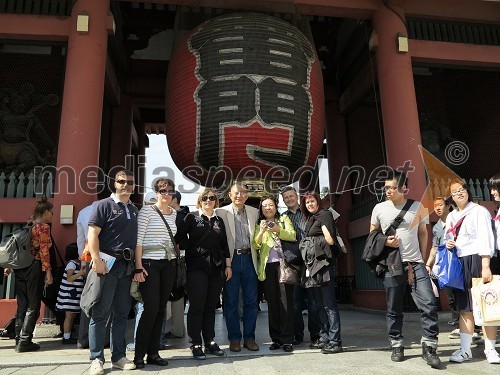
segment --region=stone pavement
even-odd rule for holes
[[[404,327],[406,360],[399,363],[392,362],[385,331],[385,317],[383,313],[365,310],[355,309],[347,305],[341,306],[342,337],[344,349],[344,353],[325,355],[310,349],[308,340],[296,347],[294,353],[285,353],[281,351],[269,351],[270,340],[268,334],[266,304],[260,304],[264,311],[259,313],[257,324],[257,341],[261,348],[259,352],[251,352],[245,349],[238,353],[229,352],[223,315],[219,311],[216,316],[216,340],[227,353],[224,357],[207,356],[207,360],[199,361],[192,359],[187,338],[175,339],[170,340],[168,349],[159,353],[170,362],[166,368],[147,365],[145,369],[136,371],[146,371],[150,374],[249,374],[323,374],[331,372],[338,374],[415,374],[430,373],[451,374],[500,374],[500,365],[490,365],[485,360],[482,345],[473,345],[473,360],[463,364],[448,363],[448,358],[459,345],[459,339],[448,339],[448,334],[453,328],[446,323],[450,313],[440,313],[440,323],[441,333],[438,353],[443,361],[443,367],[440,371],[432,369],[421,359],[420,338],[421,333],[419,313],[406,313]],[[88,351],[60,345],[62,340],[40,337],[35,340],[41,344],[41,351],[29,353],[15,353],[14,348],[14,340],[0,339],[0,375],[9,374],[34,374],[69,375],[86,374],[89,366]],[[37,336],[54,332],[53,326],[40,326],[37,331]],[[127,343],[132,341],[133,327],[134,320],[129,320]],[[111,369],[111,365],[108,361],[105,365],[106,374],[120,374],[119,370]],[[131,360],[134,354],[128,351],[127,355]],[[106,358],[109,362],[109,350],[106,350]]]

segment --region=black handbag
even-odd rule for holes
[[[291,265],[300,266],[304,265],[304,261],[301,254],[299,246],[300,241],[289,241],[281,240],[282,252],[283,258],[285,262]]]
[[[176,278],[174,283],[173,290],[175,290],[186,285],[187,279],[187,272],[186,268],[185,257],[180,257],[180,251],[177,246],[175,240],[174,236],[166,220],[161,212],[156,205],[152,205],[153,209],[159,214],[167,228],[169,234],[176,253]]]
[[[282,256],[285,262],[290,265],[298,266],[302,266],[304,263],[299,247],[300,239],[300,235],[298,231],[296,233],[296,239],[293,241],[288,241],[280,239],[282,251]]]

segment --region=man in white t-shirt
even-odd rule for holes
[[[404,216],[402,221],[395,232],[391,225],[406,204],[407,179],[405,174],[397,171],[391,171],[386,179],[384,188],[387,200],[375,206],[372,213],[370,231],[381,229],[387,236],[386,247],[399,248],[401,259],[407,270],[403,275],[396,275],[386,272],[384,280],[384,285],[386,293],[387,309],[386,318],[389,338],[391,342],[392,351],[391,360],[398,362],[404,360],[404,353],[402,329],[403,321],[403,300],[407,283],[410,282],[414,301],[421,312],[422,330],[422,357],[431,367],[440,368],[441,362],[436,353],[439,332],[437,308],[437,302],[433,292],[430,279],[423,260],[421,250],[426,248],[428,236],[427,230],[428,216],[419,202],[413,202]]]

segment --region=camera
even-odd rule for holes
[[[271,228],[276,224],[272,221],[267,221],[267,223],[266,223],[268,228]]]

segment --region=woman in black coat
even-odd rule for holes
[[[213,189],[205,188],[198,197],[197,205],[198,211],[190,213],[186,216],[184,223],[179,229],[180,238],[188,236],[188,246],[186,250],[187,278],[186,289],[189,301],[189,308],[187,316],[187,331],[192,343],[191,349],[194,359],[206,359],[205,353],[223,357],[224,353],[214,340],[215,334],[215,313],[224,281],[232,277],[230,255],[227,243],[225,226],[223,220],[215,214],[214,210],[218,205],[218,197]],[[204,342],[205,351],[201,348]]]

